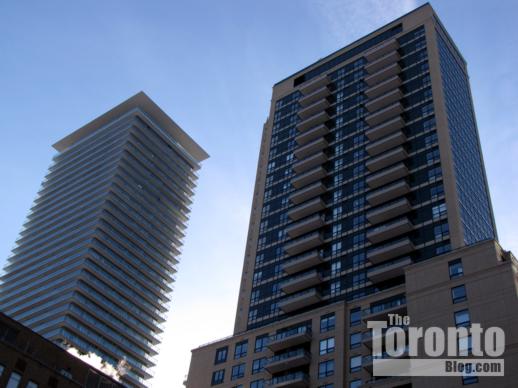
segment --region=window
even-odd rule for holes
[[[361,346],[362,337],[362,333],[360,332],[356,333],[354,333],[350,335],[350,349],[352,349],[357,348]]]
[[[246,356],[247,354],[247,346],[248,342],[247,340],[239,342],[235,346],[234,359],[238,359]]]
[[[219,348],[216,350],[216,354],[214,364],[218,364],[223,363],[227,361],[228,350],[228,346],[224,346],[226,347]]]
[[[253,360],[252,369],[252,374],[254,374],[259,373],[263,371],[265,364],[266,366],[267,358],[265,357],[259,359]]]
[[[3,372],[5,368],[4,365],[0,364],[0,378],[3,374]]]
[[[334,337],[330,337],[322,340],[320,340],[320,345],[319,347],[320,351],[320,355],[323,355],[334,352],[335,348],[335,341]]]
[[[359,308],[355,308],[350,311],[350,326],[355,326],[360,324],[361,322],[361,309]]]
[[[463,385],[469,385],[473,384],[478,383],[478,378],[477,376],[473,376],[465,375],[467,376],[462,376],[462,381]]]
[[[327,384],[320,386],[318,387],[320,388],[334,388],[334,384],[330,383],[331,384]]]
[[[264,380],[262,379],[260,380],[255,380],[250,383],[250,388],[263,388],[265,387]]]
[[[341,289],[341,285],[340,281],[335,281],[330,284],[330,291],[331,295],[336,295],[340,293]]]
[[[360,370],[361,370],[362,362],[362,357],[363,356],[360,355],[356,356],[350,357],[350,372],[356,372]]]
[[[331,275],[333,276],[339,274],[341,270],[341,261],[337,261],[332,263],[331,264]]]
[[[452,300],[454,304],[462,302],[466,300],[467,298],[466,290],[464,285],[459,285],[461,286],[453,287],[451,290]]]
[[[255,347],[254,352],[262,352],[267,343],[268,338],[268,334],[264,334],[266,335],[263,335],[256,337],[255,343]]]
[[[469,326],[470,324],[470,316],[469,311],[466,309],[457,312],[456,311],[454,315],[455,319],[455,323],[457,327],[460,326]]]
[[[334,329],[335,327],[335,315],[334,313],[331,313],[321,316],[320,323],[320,331],[322,332],[326,332]]]
[[[458,338],[458,356],[462,356],[462,357],[471,355],[470,354],[472,349],[472,339],[471,334],[470,336],[462,337],[463,338]]]
[[[7,384],[6,388],[18,388],[19,385],[21,380],[21,375],[17,373],[13,372],[12,372]]]
[[[26,386],[26,388],[38,388],[38,384],[35,382],[31,380],[31,381],[28,382]]]
[[[231,380],[233,380],[244,377],[245,371],[245,363],[241,363],[243,364],[239,364],[232,367],[231,376]]]
[[[449,273],[450,279],[458,278],[459,277],[463,276],[463,268],[461,259],[457,259],[448,263],[449,269]]]
[[[220,370],[213,372],[212,376],[211,385],[216,385],[221,384],[224,382],[224,378],[225,370],[223,369],[221,370]]]
[[[358,379],[351,381],[349,385],[349,388],[357,388],[361,387],[362,383],[362,380]]]
[[[334,360],[326,360],[328,361],[320,362],[319,365],[319,369],[318,378],[322,378],[326,377],[331,376],[334,374]]]
[[[231,388],[244,388],[243,384],[238,384],[240,385],[236,385]]]
[[[432,213],[433,219],[436,219],[441,217],[446,214],[446,204],[444,203],[432,207]]]
[[[439,225],[434,226],[434,237],[436,240],[440,240],[449,236],[449,227],[447,222],[444,223]]]

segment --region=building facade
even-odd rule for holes
[[[269,117],[264,127],[233,338],[193,350],[187,386],[199,388],[214,385],[259,388],[268,384],[278,387],[354,387],[387,384],[391,386],[421,386],[418,381],[395,382],[390,379],[374,379],[367,345],[362,342],[365,321],[392,311],[413,314],[408,301],[413,274],[444,256],[489,242],[493,247],[485,265],[498,267],[502,253],[496,242],[496,231],[470,92],[466,63],[431,7],[426,4],[274,85]],[[513,269],[507,265],[508,285],[513,285]],[[463,385],[460,377],[451,386]],[[467,251],[467,260],[475,253]],[[517,301],[509,296],[511,305]]]
[[[123,378],[126,385],[143,387],[150,376],[166,313],[194,188],[200,163],[209,156],[146,95],[141,92],[54,144],[58,152],[40,190],[12,254],[7,263],[0,291],[0,310],[50,340],[74,347],[84,352],[94,352],[114,366],[124,360],[129,369]]]
[[[17,387],[38,388],[42,387],[59,388],[65,387],[86,388],[123,388],[123,384],[72,355],[62,348],[5,315],[0,312],[0,387]]]

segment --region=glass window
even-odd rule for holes
[[[360,324],[361,322],[361,309],[359,308],[355,308],[350,310],[350,326],[355,326]]]
[[[262,372],[264,369],[265,364],[266,366],[267,359],[266,357],[262,357],[264,358],[257,359],[253,361],[252,368],[252,374],[254,374]]]
[[[361,370],[362,362],[362,357],[363,356],[360,355],[356,356],[350,357],[350,371],[352,372],[356,372],[360,370]]]
[[[469,312],[466,308],[465,310],[458,311],[454,313],[455,319],[455,323],[457,327],[460,326],[469,326],[470,324],[470,316]]]
[[[335,346],[335,341],[334,337],[330,337],[322,340],[320,340],[320,345],[319,347],[320,351],[320,355],[323,355],[334,352]]]
[[[451,290],[452,299],[453,303],[458,303],[466,300],[467,298],[466,290],[464,285],[459,285],[461,286],[453,287]]]
[[[255,341],[255,347],[254,352],[262,352],[267,343],[268,337],[269,337],[268,334],[263,335],[259,336],[258,336]]]
[[[362,337],[362,333],[360,332],[356,333],[354,333],[350,335],[350,349],[359,348],[357,347],[361,346]]]
[[[476,376],[472,376],[466,375],[468,376],[462,376],[462,381],[463,385],[469,385],[478,383],[478,377]]]
[[[220,384],[224,382],[224,378],[225,370],[223,369],[221,370],[220,370],[213,372],[212,376],[211,385],[215,385]]]
[[[250,383],[250,388],[263,388],[265,387],[264,380],[262,379],[258,380],[255,380]]]
[[[334,388],[334,384],[330,383],[331,384],[327,384],[320,386],[318,387],[320,388]]]
[[[469,356],[471,352],[472,348],[472,339],[471,334],[470,336],[462,337],[463,338],[458,338],[458,356]]]
[[[241,363],[243,364],[239,364],[232,367],[231,376],[231,380],[233,380],[244,377],[245,371],[245,363]]]
[[[334,329],[335,327],[335,315],[334,313],[331,313],[321,316],[320,323],[320,331],[322,332],[326,332]]]
[[[1,377],[5,368],[4,365],[0,364],[0,377]]]
[[[26,387],[27,388],[38,388],[38,384],[33,381],[29,381]]]
[[[349,385],[349,388],[357,388],[361,387],[362,383],[362,380],[358,379],[351,381]]]
[[[12,372],[7,384],[6,388],[18,388],[19,385],[21,380],[21,375],[15,372]]]
[[[246,340],[240,342],[235,345],[234,359],[238,359],[246,356],[247,354],[247,349],[248,341]]]
[[[227,345],[226,347],[218,348],[216,351],[215,359],[214,363],[217,364],[223,363],[227,361],[228,349]]]
[[[319,365],[319,369],[318,378],[322,378],[326,377],[331,376],[334,374],[334,360],[326,360],[328,361],[320,362]]]
[[[463,276],[463,268],[461,259],[457,259],[448,263],[449,267],[449,273],[450,279],[458,278],[459,277]]]

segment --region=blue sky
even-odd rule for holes
[[[262,127],[269,108],[272,84],[421,4],[421,1],[358,0],[212,1],[113,1],[24,1],[0,3],[0,124],[2,151],[0,155],[0,267],[8,255],[54,154],[50,144],[142,89],[147,93],[210,153],[211,157],[203,166],[187,235],[154,385],[158,387],[180,387],[188,368],[190,349],[202,343],[230,334],[232,330]],[[477,116],[500,240],[504,247],[518,252],[514,223],[518,213],[514,201],[518,186],[518,100],[518,51],[516,47],[518,5],[512,1],[439,0],[432,4],[468,61]]]

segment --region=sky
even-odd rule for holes
[[[211,155],[201,169],[163,341],[152,386],[180,388],[187,372],[192,348],[232,333],[262,127],[267,117],[273,84],[319,59],[420,5],[422,1],[358,0],[295,0],[141,1],[125,0],[97,1],[4,1],[0,2],[0,179],[0,268],[5,263],[54,154],[53,143],[142,89]],[[500,242],[504,247],[518,253],[518,241],[515,237],[518,209],[514,201],[518,186],[518,51],[516,47],[518,3],[514,1],[438,0],[431,3],[467,60],[478,123]]]

